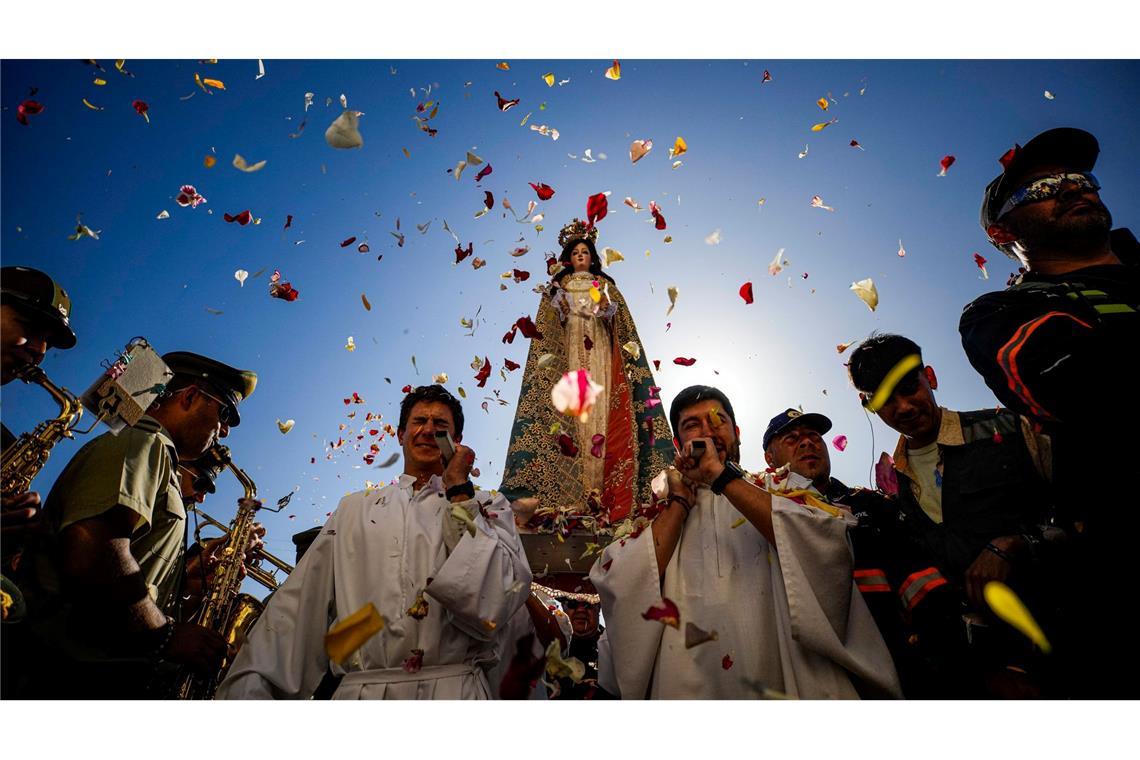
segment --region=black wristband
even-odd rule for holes
[[[715,495],[722,495],[728,484],[734,480],[743,477],[743,472],[739,465],[731,461],[726,461],[723,471],[713,482],[709,487]]]
[[[166,621],[163,626],[152,633],[156,640],[159,642],[155,648],[152,655],[153,659],[160,661],[164,658],[165,653],[173,634],[176,623],[172,617],[167,616]]]
[[[467,499],[471,499],[475,497],[475,489],[472,482],[469,480],[464,483],[447,488],[445,492],[446,498],[449,500],[457,496],[463,496]]]

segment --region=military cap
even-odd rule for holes
[[[161,357],[174,373],[176,378],[181,377],[204,381],[215,390],[230,409],[229,427],[236,427],[240,422],[238,403],[252,394],[257,384],[257,374],[251,371],[238,369],[200,354],[179,351],[165,354]]]
[[[763,437],[763,448],[767,450],[769,443],[784,431],[795,425],[804,425],[818,432],[822,435],[828,432],[832,427],[832,421],[822,414],[814,413],[803,413],[796,409],[789,408],[780,414],[772,418]]]
[[[22,312],[40,320],[51,328],[50,345],[62,349],[72,348],[76,343],[76,336],[69,323],[72,307],[71,300],[66,291],[48,275],[40,270],[19,266],[9,266],[0,269],[0,289],[3,303],[14,306]]]

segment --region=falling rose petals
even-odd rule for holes
[[[846,449],[848,443],[848,439],[846,435],[837,435],[832,440],[832,445],[837,451],[842,452]]]
[[[547,73],[542,76],[543,81],[547,84],[548,87],[553,87],[555,83],[555,77],[553,73]]]
[[[605,435],[601,434],[596,434],[592,436],[591,443],[591,456],[598,458],[602,458],[604,455]]]
[[[875,483],[876,489],[890,496],[898,495],[899,489],[896,470],[895,472],[893,459],[888,453],[882,452],[874,468],[875,474]]]
[[[587,421],[590,412],[604,388],[592,380],[588,371],[584,369],[579,369],[565,374],[552,388],[551,393],[552,402],[557,411],[567,416],[577,417],[582,422]]]
[[[228,223],[236,223],[240,226],[247,226],[252,220],[252,216],[251,211],[247,209],[235,215],[232,215],[228,213],[223,213],[224,220]]]
[[[666,597],[663,597],[661,606],[652,606],[640,615],[646,620],[659,622],[679,630],[680,616],[679,610],[674,602]]]
[[[697,626],[691,622],[687,622],[685,628],[685,648],[690,649],[706,642],[718,640],[718,634],[716,630],[706,631]]]
[[[823,199],[818,194],[812,197],[810,204],[812,208],[819,208],[830,211],[834,212],[834,208],[826,205],[823,203]]]
[[[520,368],[521,365],[508,359],[504,359],[504,367],[509,371],[514,371]]]
[[[543,339],[543,335],[537,328],[530,316],[525,316],[516,321],[515,326],[522,332],[523,336],[529,339]]]
[[[606,193],[599,193],[588,197],[586,211],[588,219],[588,224],[592,228],[596,222],[605,218],[608,212],[608,202]]]
[[[480,258],[476,257],[472,260],[472,265],[473,269],[477,270],[481,268],[486,265],[486,261]]]
[[[90,102],[85,98],[83,98],[82,101],[85,106],[92,110],[101,111],[105,110],[105,107],[95,105]]]
[[[479,388],[485,387],[487,381],[490,376],[491,370],[491,366],[488,359],[484,357],[482,364],[474,378],[477,382]]]
[[[288,282],[283,282],[279,270],[275,270],[270,279],[269,293],[271,297],[290,302],[296,301],[299,296],[299,292]]]
[[[990,581],[984,585],[983,595],[987,603],[996,615],[1026,636],[1044,653],[1048,654],[1051,650],[1051,645],[1031,613],[1014,591],[1000,581]]]
[[[602,250],[602,256],[604,265],[608,267],[617,262],[625,260],[624,256],[618,251],[612,248],[607,247]]]
[[[217,158],[213,155],[207,154],[203,160],[203,164],[205,168],[209,169],[214,167],[217,162]]]
[[[340,243],[340,247],[344,248],[350,246],[355,242],[357,238],[353,236],[344,240]]]
[[[475,181],[478,182],[493,172],[493,168],[491,164],[488,163],[485,167],[478,172],[475,177]]]
[[[1019,144],[1015,144],[1015,146],[1004,153],[998,160],[1003,169],[1007,169],[1022,148]]]
[[[941,169],[937,176],[946,176],[949,169],[955,162],[956,160],[955,156],[951,155],[946,155],[939,161]]]
[[[729,670],[733,666],[734,662],[731,657],[731,656],[726,654],[722,660],[722,668],[725,670]]]
[[[849,142],[850,147],[856,148],[860,150],[865,150],[861,144],[857,140],[853,139]]]
[[[718,228],[704,238],[705,245],[719,245],[722,239],[722,234],[720,229]]]
[[[614,60],[612,66],[606,70],[605,75],[604,73],[605,78],[616,81],[621,79],[621,66],[619,60]]]
[[[44,106],[36,100],[27,99],[17,106],[16,118],[21,125],[30,126],[28,117],[40,114],[44,110]]]
[[[626,197],[623,202],[626,205],[633,209],[635,213],[639,212],[644,209],[639,203],[630,197]]]
[[[622,349],[636,360],[640,358],[641,354],[641,346],[635,341],[630,341],[622,345]]]
[[[831,125],[838,122],[837,117],[829,121],[815,124],[811,127],[811,131],[815,132],[819,132]]]
[[[905,249],[900,238],[899,240],[899,245],[897,253],[898,257],[905,257],[906,253]]]
[[[379,613],[373,604],[370,602],[364,607],[341,620],[331,627],[325,635],[325,648],[330,660],[342,665],[373,636],[383,629],[386,621]]]
[[[573,458],[577,456],[579,449],[569,434],[561,433],[557,439],[557,444],[562,455]]]
[[[327,144],[334,149],[348,149],[359,148],[363,146],[363,138],[359,130],[359,118],[364,113],[345,109],[330,125],[325,132],[325,139]]]
[[[461,245],[457,245],[455,251],[456,259],[455,263],[458,264],[473,253],[473,242],[470,242],[465,250]]]
[[[687,144],[683,137],[678,136],[675,141],[674,145],[669,152],[669,158],[672,159],[682,155],[687,152]]]
[[[519,104],[520,100],[518,99],[507,99],[501,96],[499,92],[495,90],[494,95],[496,96],[499,110],[505,112]]]
[[[244,288],[244,281],[248,278],[249,274],[247,270],[241,269],[237,269],[234,274],[235,279],[238,281],[240,286]]]
[[[850,288],[868,307],[871,311],[875,311],[879,301],[877,290],[871,278],[869,278],[853,283]]]
[[[695,365],[696,359],[694,358],[690,358],[678,357],[673,360],[674,364],[687,367]]]
[[[366,311],[371,311],[372,306],[369,300],[366,295],[362,292],[361,297],[362,304]]]
[[[448,382],[448,374],[446,373],[433,374],[433,383],[443,385]]]
[[[676,304],[679,293],[679,288],[676,286],[671,286],[667,288],[667,293],[670,303],[670,305],[666,313],[668,317],[672,312]]]
[[[346,342],[345,347],[346,351],[353,352],[356,350],[356,347],[353,336],[348,336]]]
[[[750,305],[754,303],[753,283],[749,281],[744,283],[739,290],[739,294],[746,304]]]
[[[655,221],[655,228],[658,230],[664,230],[667,228],[666,221],[658,206],[655,201],[650,201],[649,209]]]
[[[827,111],[829,107],[828,99],[821,97],[815,102],[823,111]]]
[[[1045,89],[1044,93],[1044,97],[1049,100],[1055,100],[1055,95],[1050,91]]]
[[[774,257],[768,266],[768,271],[771,276],[774,276],[780,273],[789,263],[788,261],[783,258],[785,248],[780,248],[776,253]]]
[[[544,183],[528,183],[535,191],[539,199],[544,201],[549,199],[554,196],[556,190]]]
[[[147,103],[141,100],[133,100],[132,106],[136,112],[146,120],[148,124],[150,123],[149,114],[148,116],[149,107]]]
[[[976,265],[982,273],[984,279],[988,279],[988,273],[985,266],[988,261],[980,254],[976,252],[973,255],[974,261]]]
[[[239,154],[235,154],[232,165],[239,170],[246,173],[253,173],[262,169],[267,164],[267,160],[263,160],[253,164],[248,164],[246,160]]]
[[[837,344],[836,348],[837,354],[842,354],[852,345],[858,341],[851,341],[849,342],[841,343]]]
[[[798,158],[801,159],[805,158],[808,154],[809,150],[807,143],[804,148],[798,155]]]
[[[358,252],[362,254],[369,253],[370,251],[370,247],[367,243],[361,242],[357,247]]]
[[[653,140],[635,140],[630,144],[629,153],[631,163],[636,163],[653,149]]]
[[[761,85],[773,81],[772,77],[768,70],[764,70],[762,74]]]
[[[201,204],[206,202],[206,198],[199,194],[195,187],[191,185],[183,185],[175,199],[176,203],[180,206],[185,207],[196,207]]]
[[[484,205],[487,210],[493,209],[494,205],[494,197],[491,191],[485,191]]]
[[[406,672],[410,674],[418,673],[421,669],[423,664],[424,650],[420,649],[412,649],[410,655],[402,662],[402,669]]]
[[[282,434],[288,434],[292,430],[295,425],[295,420],[291,419],[288,419],[284,421],[277,419],[277,427]]]
[[[156,217],[156,219],[161,220],[170,219],[170,213],[166,210],[162,210]]]

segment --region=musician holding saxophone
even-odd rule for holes
[[[68,349],[76,345],[76,337],[70,325],[71,301],[66,291],[44,272],[22,266],[7,266],[0,270],[0,386],[18,378],[27,379],[29,371],[39,365],[50,348]],[[0,516],[4,564],[22,545],[24,534],[38,523],[40,498],[37,492],[25,492],[17,495],[4,494]],[[0,424],[3,450],[15,442],[15,438],[5,425]]]
[[[163,394],[133,427],[100,436],[85,445],[70,461],[49,493],[44,510],[46,529],[27,551],[21,585],[28,602],[28,619],[3,637],[3,648],[17,647],[17,656],[4,658],[17,664],[16,673],[5,673],[4,698],[143,698],[160,695],[153,688],[172,664],[203,673],[215,673],[228,652],[224,637],[210,628],[174,619],[181,614],[180,587],[183,581],[188,520],[179,483],[178,461],[195,460],[239,423],[238,403],[253,392],[257,375],[190,352],[173,352],[161,357],[174,373]]]

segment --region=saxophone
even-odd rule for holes
[[[19,371],[17,375],[23,382],[40,384],[61,407],[57,416],[40,423],[32,432],[23,434],[2,455],[0,490],[4,499],[12,498],[28,491],[33,480],[46,463],[52,448],[62,438],[74,438],[73,431],[83,414],[83,407],[78,398],[68,390],[54,385],[39,366],[29,365]]]
[[[219,564],[207,591],[202,609],[193,622],[221,634],[233,652],[239,647],[263,610],[265,604],[250,595],[239,593],[243,581],[242,566],[243,552],[254,529],[254,515],[263,506],[256,498],[256,485],[248,475],[233,463],[228,448],[219,446],[219,460],[233,473],[244,488],[244,496],[239,500],[237,512],[229,528],[229,535]],[[217,673],[207,676],[188,675],[183,678],[178,693],[179,699],[211,699],[232,663],[232,658],[226,657]]]

